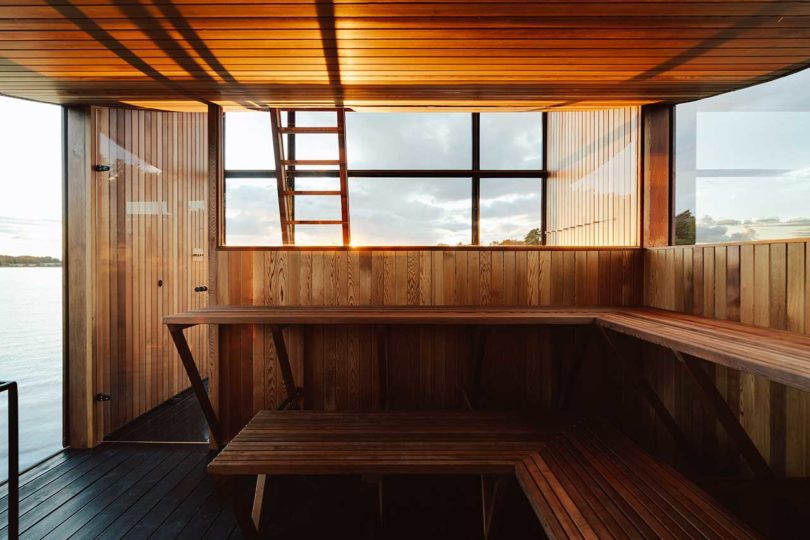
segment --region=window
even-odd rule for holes
[[[354,245],[424,246],[435,245],[469,245],[471,241],[471,191],[469,178],[352,178],[349,183],[352,241]]]
[[[810,236],[810,92],[810,69],[796,74],[753,87],[676,107],[676,195],[675,244],[683,244],[782,239]]]
[[[345,119],[347,198],[351,246],[507,245],[542,243],[543,137],[543,113],[372,113],[346,112]],[[270,113],[227,113],[225,125],[225,246],[282,246],[285,234],[296,245],[330,246],[343,244],[339,166],[331,162],[340,156],[337,113],[327,111],[296,111],[294,115],[280,114],[285,159],[297,161],[287,174],[286,209],[280,210]],[[286,221],[289,230],[282,232],[282,215],[293,216]]]

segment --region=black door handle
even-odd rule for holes
[[[208,287],[206,286],[198,286],[194,288],[194,292],[204,292],[208,291]]]

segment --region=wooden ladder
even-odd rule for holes
[[[343,245],[350,245],[350,232],[345,134],[345,110],[341,108],[331,109],[271,109],[271,122],[273,138],[283,245],[295,245],[295,225],[341,225]],[[307,220],[295,219],[295,196],[340,196],[341,219]],[[295,150],[296,134],[334,134],[338,139],[338,159],[296,159]],[[337,117],[336,125],[327,127],[311,127],[295,126],[296,112],[311,112],[334,112]],[[297,190],[295,186],[295,177],[305,175],[311,177],[339,177],[339,190]],[[282,116],[287,113],[287,125],[282,124]],[[289,143],[285,150],[285,141]],[[302,165],[307,169],[298,169]],[[326,167],[321,170],[316,167]]]

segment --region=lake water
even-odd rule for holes
[[[18,382],[20,418],[20,466],[22,470],[51,455],[62,448],[62,268],[7,268],[0,268],[0,380],[14,380]],[[0,479],[6,480],[8,467],[7,414],[7,392],[0,394]]]

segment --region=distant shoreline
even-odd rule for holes
[[[44,264],[0,264],[0,268],[61,268],[63,264],[59,263],[48,264],[42,263]]]
[[[19,268],[42,267],[62,267],[62,261],[53,257],[21,256],[0,255],[0,267],[14,267]]]

